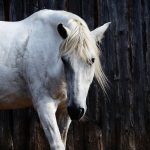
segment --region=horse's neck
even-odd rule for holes
[[[65,100],[67,99],[67,91],[66,80],[64,71],[63,66],[63,65],[60,61],[58,64],[54,65],[54,67],[52,68],[48,68],[50,69],[49,76],[48,83],[47,83],[49,87],[48,88],[50,92],[50,94],[54,99]]]

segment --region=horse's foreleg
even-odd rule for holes
[[[65,147],[61,139],[61,137],[58,127],[55,114],[56,113],[57,105],[59,105],[54,102],[56,101],[51,101],[51,99],[44,100],[44,99],[42,100],[36,104],[36,108],[42,125],[45,133],[49,142],[51,149],[52,150],[65,150]]]
[[[66,145],[67,135],[68,131],[71,121],[70,117],[69,116],[67,111],[66,102],[61,102],[59,106],[58,107],[56,114],[57,121],[61,136],[63,142],[66,147]]]

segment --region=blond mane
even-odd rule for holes
[[[73,52],[77,52],[75,53],[80,56],[85,62],[89,62],[90,58],[89,48],[93,47],[92,48],[94,51],[95,49],[96,56],[94,66],[95,64],[95,76],[99,84],[105,93],[106,93],[107,81],[107,79],[102,69],[102,66],[100,60],[100,49],[96,42],[92,36],[91,33],[86,25],[85,25],[80,21],[75,19],[72,21],[76,22],[76,25],[74,29],[69,33],[68,37],[64,40],[60,46],[60,55],[63,56],[69,54]]]

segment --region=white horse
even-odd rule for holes
[[[50,145],[51,150],[65,150],[65,148],[67,133],[71,120],[78,120],[83,117],[86,111],[86,99],[89,88],[95,74],[95,76],[103,89],[105,88],[106,78],[103,72],[99,58],[99,50],[96,44],[97,41],[101,41],[103,35],[110,23],[107,23],[91,32],[89,30],[86,23],[78,16],[68,12],[63,11],[44,10],[37,12],[24,20],[17,22],[0,22],[0,109],[11,109],[28,107],[33,105],[38,114],[45,133]]]

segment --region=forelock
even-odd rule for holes
[[[70,33],[66,39],[61,43],[60,48],[60,56],[63,56],[68,55],[72,53],[75,53],[80,57],[86,62],[88,62],[88,60],[92,58],[89,57],[91,57],[90,48],[95,52],[96,61],[95,62],[95,76],[98,82],[104,91],[106,92],[105,87],[107,87],[107,79],[102,69],[102,67],[99,56],[100,54],[100,49],[97,45],[96,42],[92,36],[87,26],[79,20],[75,19],[73,20],[72,18],[72,23],[74,23],[74,29],[72,29]]]

